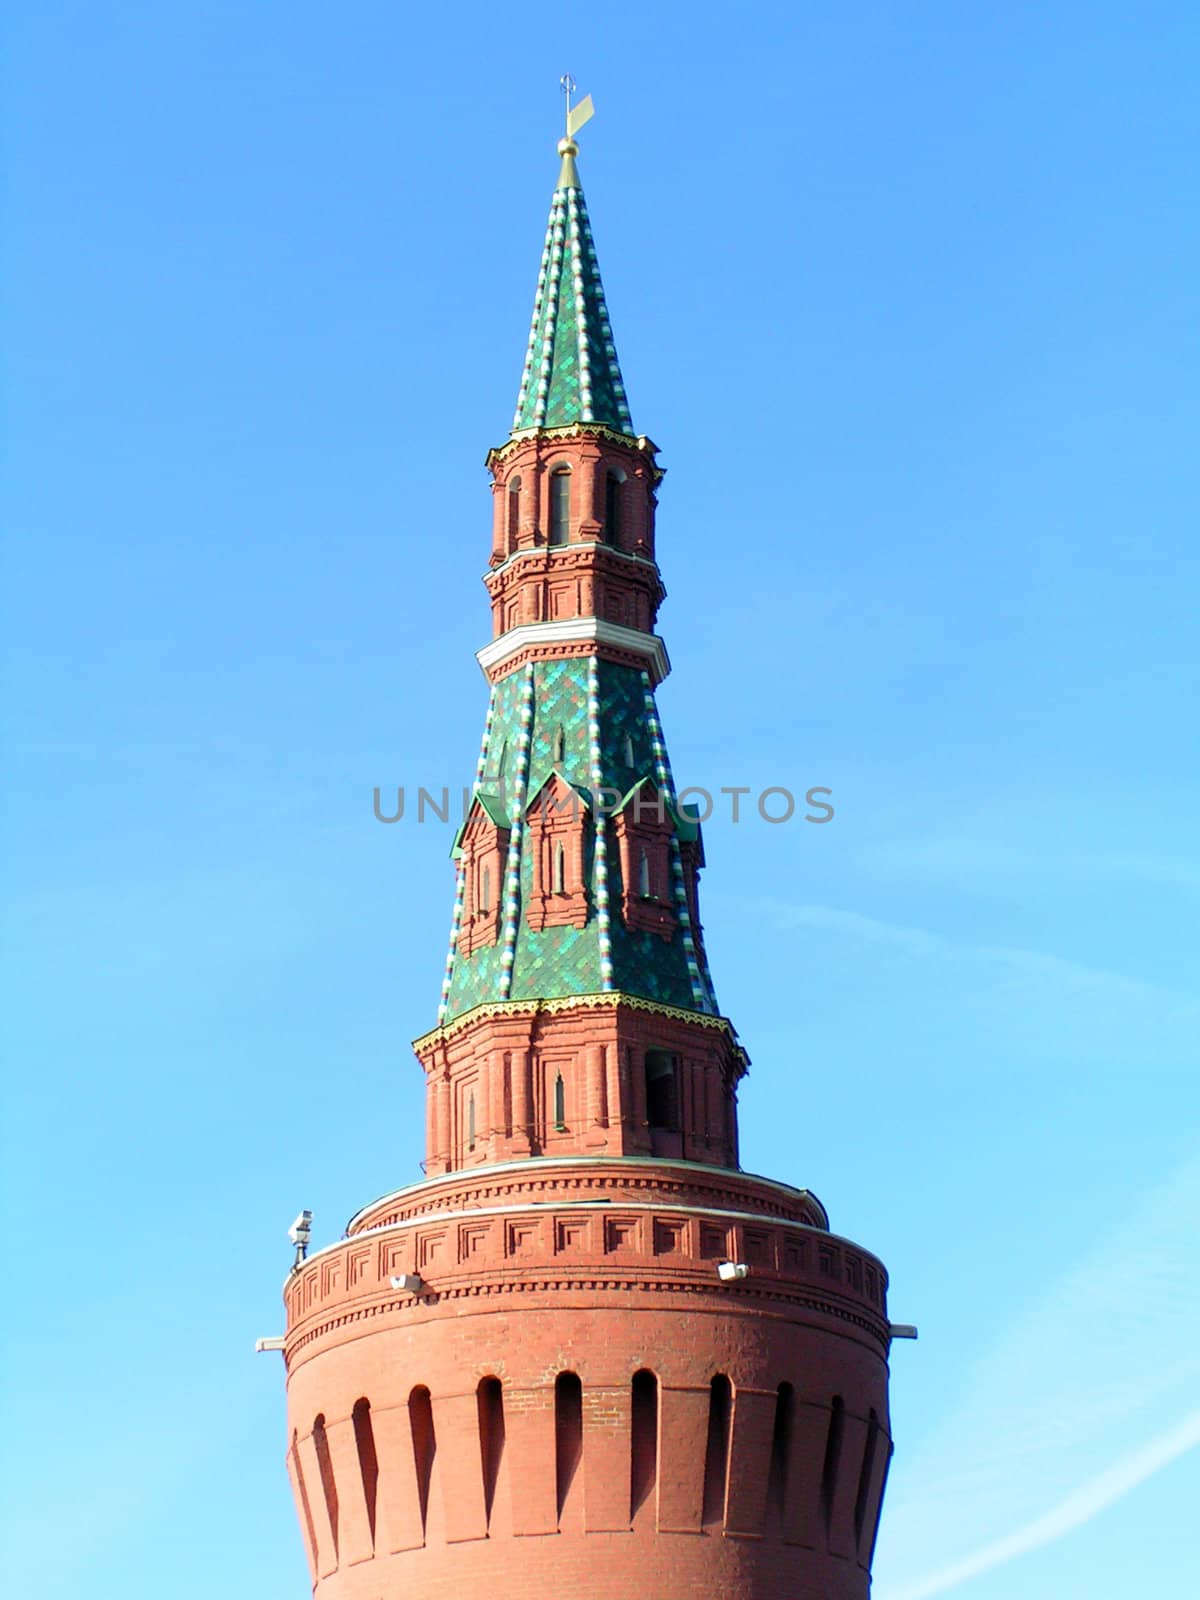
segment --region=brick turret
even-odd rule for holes
[[[717,1003],[698,918],[701,828],[675,789],[654,693],[669,667],[655,621],[664,593],[655,556],[656,446],[632,429],[571,140],[566,141],[546,239],[526,363],[511,439],[492,453],[491,640],[478,654],[491,694],[471,807],[456,840],[455,918],[436,1024],[414,1044],[427,1083],[426,1180],[378,1200],[353,1217],[343,1239],[299,1264],[286,1285],[289,1463],[315,1591],[321,1600],[518,1600],[536,1592],[564,1600],[864,1600],[888,1460],[886,1271],[872,1255],[831,1233],[824,1208],[809,1192],[739,1170],[736,1094],[748,1057]]]

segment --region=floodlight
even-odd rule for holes
[[[730,1282],[742,1280],[747,1278],[750,1270],[748,1264],[739,1262],[723,1261],[717,1264],[718,1276],[722,1282]]]

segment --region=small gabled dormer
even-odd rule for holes
[[[525,917],[530,928],[535,931],[558,926],[585,926],[589,910],[588,880],[592,822],[589,794],[552,770],[526,807],[526,854],[530,864],[531,879],[525,901]]]
[[[510,834],[510,826],[498,796],[481,791],[476,793],[455,843],[454,852],[464,872],[464,893],[457,945],[460,954],[470,956],[475,950],[497,942],[500,935],[504,877]]]
[[[621,867],[621,910],[625,924],[630,930],[655,932],[668,942],[676,932],[677,918],[672,891],[670,843],[677,830],[679,820],[674,808],[650,777],[641,778],[618,803],[613,820]]]

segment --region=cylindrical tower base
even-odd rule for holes
[[[637,1600],[864,1600],[888,1457],[886,1276],[876,1259],[824,1230],[820,1205],[801,1191],[727,1171],[681,1163],[582,1160],[512,1164],[421,1184],[368,1208],[346,1239],[303,1264],[287,1284],[290,1465],[316,1592],[322,1599],[525,1600],[532,1594]]]

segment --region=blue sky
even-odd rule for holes
[[[8,797],[5,1457],[9,1588],[29,1600],[201,1598],[294,1599],[308,1582],[283,1467],[283,1373],[252,1341],[278,1329],[288,1221],[307,1204],[323,1243],[369,1198],[419,1176],[422,1083],[407,1042],[433,1022],[452,898],[445,829],[374,822],[372,786],[466,782],[479,745],[490,501],[482,458],[511,420],[550,192],[564,67],[597,102],[580,161],[635,423],[662,446],[663,627],[675,669],[659,700],[679,782],[832,788],[831,825],[710,822],[703,904],[717,991],[755,1063],[741,1100],[745,1165],[814,1188],[835,1224],[889,1263],[894,1315],[922,1330],[893,1360],[897,1454],[876,1566],[878,1600],[1185,1593],[1200,1475],[1195,1247],[1200,1210],[1197,798],[1197,21],[1193,6],[1142,4],[627,6],[546,14],[368,5],[29,5],[9,19],[7,121],[5,734],[13,775]]]

